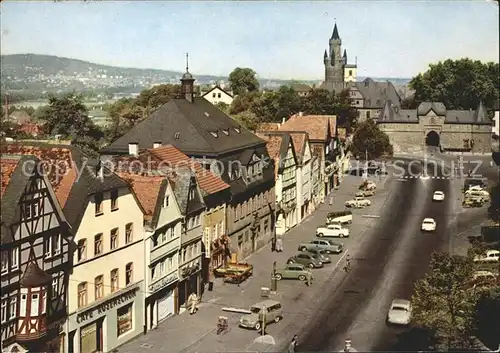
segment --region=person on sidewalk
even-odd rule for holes
[[[296,352],[296,348],[298,344],[297,342],[298,338],[298,336],[296,335],[294,335],[291,342],[290,343],[288,349],[288,353],[294,353]]]
[[[276,251],[276,238],[274,235],[271,240],[271,251],[274,252]]]
[[[333,196],[330,196],[329,199],[329,205],[332,206],[333,204]]]
[[[276,251],[279,252],[283,252],[283,241],[281,237],[279,237],[278,239],[277,237],[276,244]]]
[[[190,315],[194,314],[199,309],[197,308],[198,302],[198,298],[197,294],[193,292],[190,295],[188,298],[188,302],[190,306]]]

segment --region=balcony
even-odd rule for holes
[[[201,239],[202,237],[202,227],[200,226],[198,226],[186,231],[186,233],[181,236],[181,244],[184,244],[195,240],[196,239]]]

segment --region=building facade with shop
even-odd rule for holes
[[[300,211],[297,194],[297,160],[292,138],[288,132],[274,131],[272,132],[256,132],[259,136],[267,141],[267,148],[269,156],[274,160],[275,170],[275,188],[277,209],[276,210],[276,234],[281,236],[298,223],[298,215]]]
[[[0,167],[2,184],[1,191],[2,222],[1,229],[1,351],[10,352],[45,351],[58,352],[63,350],[64,342],[63,325],[67,316],[66,306],[68,281],[71,267],[70,252],[72,237],[67,222],[47,176],[40,174],[43,169],[40,160],[33,156],[14,155],[2,154]]]
[[[313,155],[311,159],[311,170],[312,194],[312,198],[313,208],[315,209],[324,202],[324,196],[322,193],[323,190],[322,185],[321,178],[320,159],[316,156]]]
[[[264,141],[256,136],[202,97],[194,97],[194,78],[188,70],[183,76],[181,82],[182,97],[170,100],[120,138],[101,150],[101,159],[105,160],[117,155],[129,155],[129,144],[134,143],[138,152],[158,146],[172,145],[191,158],[196,158],[205,169],[216,171],[222,180],[230,186],[231,199],[227,206],[225,227],[229,241],[228,245],[231,251],[239,257],[244,257],[267,243],[274,234],[274,187],[273,166],[267,163],[268,156]]]
[[[308,134],[305,132],[289,132],[292,139],[297,161],[297,203],[299,206],[297,217],[299,223],[306,217],[314,211],[314,208],[312,200],[312,170],[311,165],[312,159],[312,155],[310,147]]]

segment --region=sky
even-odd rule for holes
[[[185,53],[189,52],[190,70],[193,74],[209,74],[227,76],[236,66],[253,68],[259,77],[297,80],[320,79],[324,77],[323,54],[336,21],[350,64],[357,58],[359,76],[410,78],[427,69],[429,64],[441,60],[465,57],[485,61],[499,62],[499,8],[495,3],[487,0],[423,1],[414,0],[362,1],[251,1],[247,2],[205,1],[109,1],[95,0],[87,2],[78,1],[46,2],[7,0],[1,2],[1,54],[30,53],[43,54],[74,58],[107,65],[185,71]]]

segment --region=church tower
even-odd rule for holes
[[[344,89],[344,69],[346,64],[347,56],[345,52],[342,52],[342,41],[340,37],[336,23],[335,23],[332,35],[329,41],[329,49],[327,53],[326,49],[324,55],[325,77],[324,87],[330,91],[334,91],[338,92]]]

